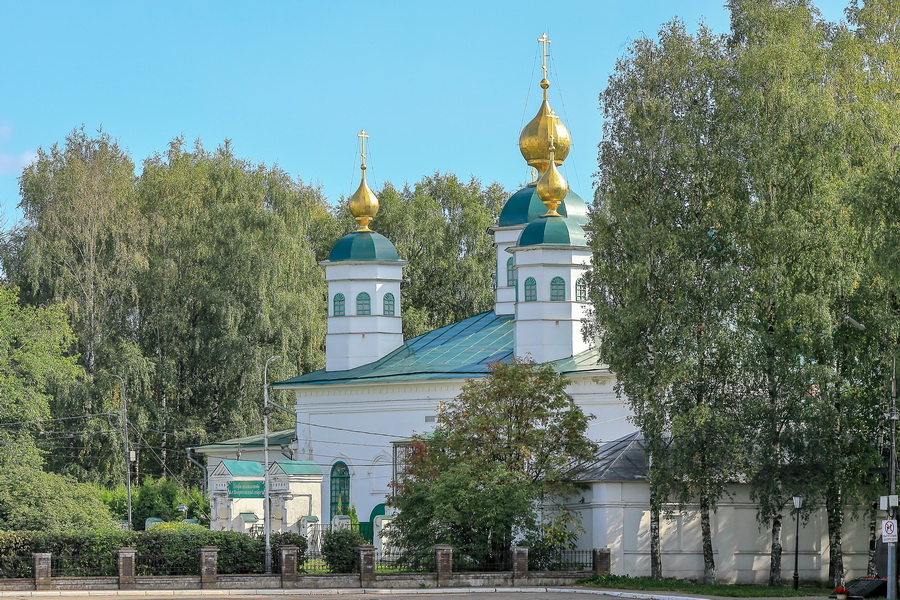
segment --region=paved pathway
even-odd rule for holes
[[[275,598],[279,600],[522,600],[618,600],[626,599],[639,600],[736,600],[717,597],[677,593],[603,590],[592,588],[563,588],[525,587],[521,588],[489,588],[361,589],[243,590],[146,590],[136,591],[116,590],[92,591],[0,592],[0,600],[60,598],[67,600],[77,600],[102,597],[131,598],[137,600],[210,600],[216,598],[232,600],[253,600],[263,598]],[[790,600],[827,600],[821,597],[790,598]],[[740,600],[775,600],[771,598],[760,599],[745,598]]]

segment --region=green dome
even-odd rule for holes
[[[519,246],[551,245],[556,246],[587,246],[586,236],[581,224],[570,218],[565,218],[561,216],[541,216],[529,224],[522,232],[518,241]]]
[[[499,219],[499,226],[503,227],[528,224],[548,212],[536,193],[536,186],[526,186],[518,191],[509,198],[502,209]],[[569,217],[579,224],[585,224],[588,220],[588,207],[578,194],[570,189],[563,202],[557,209],[560,215]]]
[[[397,251],[393,244],[385,237],[373,231],[354,231],[344,236],[336,242],[331,251],[328,260],[332,262],[343,261],[399,261]]]

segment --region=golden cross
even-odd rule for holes
[[[550,39],[548,38],[546,33],[542,33],[541,37],[536,40],[543,45],[542,54],[542,67],[543,75],[544,79],[547,79],[547,58],[549,54],[548,51],[548,44],[552,43]]]
[[[365,165],[365,160],[366,156],[365,151],[365,139],[369,137],[366,133],[364,129],[357,135],[361,140],[361,154],[362,164]]]

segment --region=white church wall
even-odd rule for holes
[[[602,482],[593,484],[584,497],[584,503],[572,505],[584,511],[586,533],[579,542],[582,548],[605,546],[611,550],[611,570],[615,575],[650,576],[650,533],[649,488],[645,482]],[[727,583],[764,584],[768,581],[770,537],[768,526],[761,528],[756,520],[756,508],[749,498],[749,486],[733,485],[711,517],[715,561],[719,580]],[[678,512],[672,505],[673,512],[660,519],[663,576],[685,579],[702,577],[703,559],[699,511],[695,505]],[[826,514],[822,508],[800,525],[799,574],[801,580],[826,581],[828,574],[829,558]],[[864,520],[853,518],[852,511],[847,512],[842,546],[846,579],[866,575],[868,556],[868,525]],[[782,577],[787,580],[793,574],[793,550],[796,542],[793,512],[786,507],[782,531]]]
[[[325,474],[321,489],[323,519],[329,519],[330,489],[330,468],[338,460],[345,462],[351,470],[351,500],[361,520],[366,520],[374,507],[386,500],[392,475],[392,441],[398,441],[433,430],[440,404],[456,398],[464,383],[464,379],[313,386],[305,386],[296,390],[298,460],[309,460],[319,465]],[[635,429],[627,420],[628,408],[615,396],[614,377],[593,372],[571,374],[567,390],[584,412],[598,416],[589,425],[588,435],[596,441],[611,441],[629,433]]]

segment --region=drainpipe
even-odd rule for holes
[[[205,499],[207,495],[207,475],[208,477],[207,469],[205,466],[193,458],[191,454],[193,448],[189,447],[186,450],[187,457],[190,461],[201,469],[203,474],[202,485],[202,494]]]

